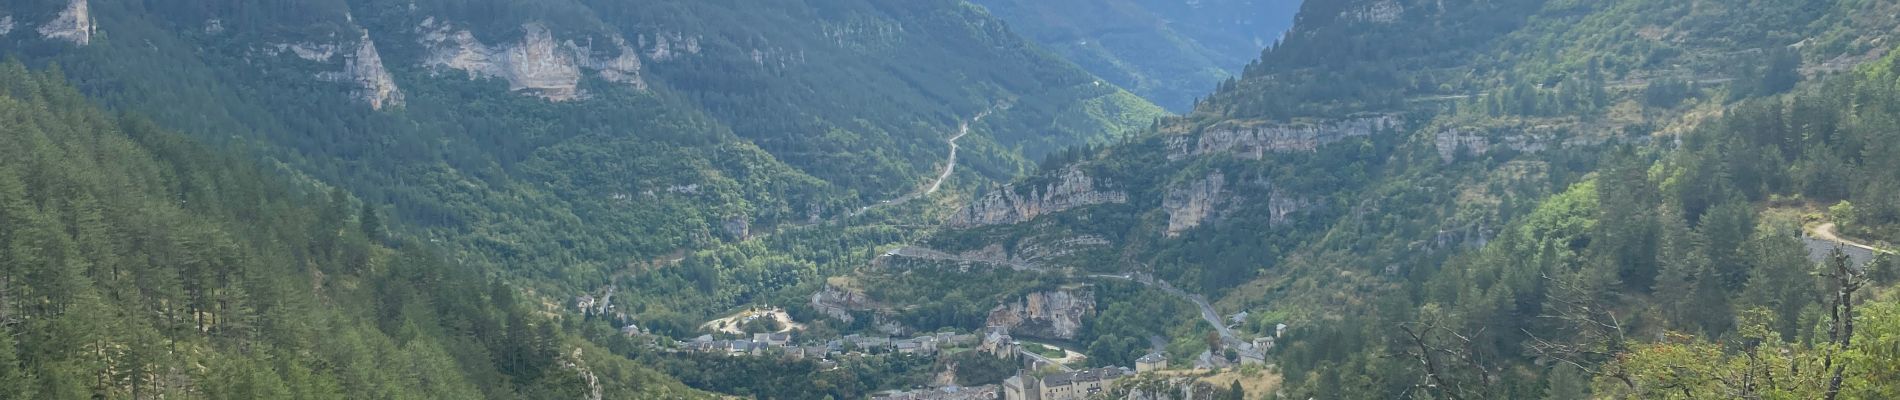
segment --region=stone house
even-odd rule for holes
[[[1096,394],[1109,390],[1116,381],[1136,373],[1125,368],[1100,368],[1053,374],[1039,377],[1023,372],[1005,380],[1003,384],[1002,399],[1007,400],[1085,400]]]
[[[1168,367],[1168,359],[1165,353],[1153,353],[1142,356],[1136,360],[1136,372],[1147,372],[1163,370]]]

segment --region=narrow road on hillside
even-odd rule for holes
[[[1241,340],[1237,334],[1225,324],[1219,314],[1203,296],[1198,294],[1191,294],[1179,289],[1164,281],[1158,280],[1146,274],[1137,273],[1120,275],[1090,275],[1088,277],[1128,280],[1157,288],[1168,294],[1179,297],[1192,303],[1198,308],[1202,319],[1214,328],[1221,338],[1224,346],[1244,353],[1253,351],[1251,344]]]
[[[1837,232],[1837,227],[1835,223],[1829,222],[1815,226],[1807,232],[1811,239],[1816,239],[1841,245],[1850,248],[1858,249],[1869,257],[1871,257],[1876,254],[1893,254],[1894,250],[1874,246],[1852,240],[1839,236]]]
[[[905,246],[886,252],[883,257],[897,257],[939,261],[945,261],[961,263],[977,263],[1004,266],[1019,271],[1030,271],[1047,272],[1040,266],[1032,263],[1002,258],[985,257],[954,254],[919,246]]]
[[[897,198],[883,201],[879,203],[862,207],[848,215],[854,217],[863,214],[875,208],[899,205],[937,192],[948,179],[953,175],[958,162],[958,153],[960,149],[959,140],[969,134],[971,124],[979,122],[1003,105],[999,104],[976,114],[968,121],[959,122],[957,133],[946,140],[949,147],[949,151],[943,168],[931,184],[924,189],[901,196]]]
[[[932,194],[939,190],[941,186],[953,173],[957,164],[957,156],[960,146],[957,141],[968,134],[970,122],[960,122],[957,134],[947,140],[949,147],[949,154],[946,161],[946,165],[942,172],[923,194],[925,195]],[[974,121],[978,121],[987,114],[979,114]]]
[[[1814,227],[1809,233],[1814,237],[1820,239],[1866,249],[1872,251],[1881,251],[1874,247],[1843,238],[1836,233],[1837,225],[1831,221]]]

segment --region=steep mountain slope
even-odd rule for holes
[[[315,1],[277,7],[182,0],[138,3],[76,0],[14,0],[0,7],[21,28],[3,36],[7,53],[35,65],[60,64],[81,91],[113,108],[149,114],[159,123],[220,142],[242,143],[319,180],[338,183],[455,249],[459,258],[498,265],[563,286],[603,284],[611,268],[792,225],[822,221],[923,188],[938,175],[959,125],[968,122],[973,134],[960,139],[958,185],[1013,176],[1051,149],[1110,137],[1161,115],[1157,108],[1036,49],[976,9],[955,1],[887,3],[843,0],[775,3],[548,1]]]
[[[387,233],[377,217],[342,192],[307,183],[293,185],[249,160],[201,145],[141,118],[113,116],[90,105],[55,72],[31,73],[15,61],[0,67],[0,169],[0,345],[0,397],[30,399],[143,398],[580,398],[708,398],[657,373],[562,334],[556,321],[531,310],[511,287],[487,279],[468,266],[450,262],[415,240]]]
[[[1155,0],[1064,1],[978,0],[988,11],[1011,23],[1012,28],[1109,82],[1127,89],[1172,110],[1188,111],[1193,102],[1227,78],[1237,75],[1241,67],[1258,57],[1260,51],[1276,43],[1290,26],[1300,4],[1299,0],[1227,0],[1205,1]]]
[[[1292,324],[1277,356],[1289,383],[1288,397],[1379,398],[1429,392],[1435,398],[1541,396],[1550,364],[1567,358],[1540,352],[1602,344],[1590,338],[1558,333],[1581,329],[1538,317],[1560,313],[1572,282],[1597,279],[1585,287],[1595,310],[1615,309],[1624,324],[1614,338],[1656,337],[1664,329],[1698,326],[1709,337],[1733,334],[1737,316],[1709,311],[1707,324],[1684,325],[1684,317],[1656,314],[1648,296],[1681,289],[1656,286],[1659,264],[1686,256],[1681,252],[1659,254],[1653,220],[1672,213],[1697,230],[1725,230],[1724,239],[1707,245],[1720,267],[1735,263],[1745,243],[1787,261],[1795,230],[1755,228],[1754,216],[1790,198],[1830,202],[1844,197],[1836,173],[1872,171],[1888,159],[1871,130],[1845,136],[1786,132],[1847,125],[1863,116],[1826,117],[1830,113],[1809,110],[1744,113],[1752,127],[1707,128],[1731,108],[1729,101],[1768,97],[1793,89],[1804,78],[1848,70],[1888,49],[1897,26],[1890,3],[1775,1],[1309,1],[1281,44],[1192,111],[1163,121],[1157,131],[1103,148],[1083,148],[1053,156],[1039,174],[975,199],[914,250],[858,273],[857,290],[869,293],[926,293],[943,285],[906,278],[920,270],[955,271],[989,265],[991,270],[1029,269],[1024,275],[1054,284],[1149,276],[1215,300],[1209,318],[1252,311],[1231,337],[1277,334],[1279,322]],[[1750,299],[1740,294],[1750,275],[1788,265],[1738,267],[1721,272],[1725,291],[1704,290],[1710,304],[1822,306],[1817,288],[1792,283],[1801,301]],[[1224,346],[1260,350],[1227,338],[1225,331],[1202,324],[1169,327],[1178,363],[1207,348],[1206,332],[1219,331]],[[1652,185],[1607,189],[1598,165],[1637,164],[1620,171]],[[1006,286],[980,299],[985,302],[1042,289]],[[1449,375],[1429,370],[1436,363],[1462,363],[1448,382],[1423,381]],[[882,297],[872,300],[902,310],[908,300],[929,304],[938,300]],[[1581,197],[1602,197],[1603,208],[1566,206]],[[1726,145],[1740,136],[1775,148]],[[1084,331],[1074,340],[1101,343],[1104,333]],[[1702,215],[1725,209],[1719,226]],[[1810,184],[1829,190],[1828,195],[1797,189]],[[1804,140],[1831,142],[1828,146],[1795,145]],[[1852,192],[1884,199],[1883,190]],[[1486,265],[1486,273],[1469,273],[1470,265]]]

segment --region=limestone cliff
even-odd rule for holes
[[[1126,192],[1104,190],[1098,182],[1078,169],[1070,169],[1051,182],[1041,187],[1024,188],[1012,186],[982,196],[960,210],[948,221],[948,225],[955,228],[968,228],[991,225],[1012,224],[1031,220],[1039,216],[1089,205],[1127,202]]]
[[[1374,115],[1342,119],[1291,123],[1250,121],[1227,121],[1210,126],[1198,135],[1181,135],[1168,138],[1169,160],[1176,160],[1213,154],[1232,154],[1240,158],[1259,159],[1271,152],[1315,151],[1318,147],[1352,137],[1366,136],[1396,128],[1402,122],[1399,117],[1391,115]]]
[[[558,41],[545,25],[533,22],[522,25],[524,36],[517,42],[491,46],[480,42],[469,30],[456,30],[450,22],[439,22],[432,18],[424,21],[418,29],[422,42],[430,50],[423,64],[433,68],[464,71],[472,79],[502,79],[509,83],[510,90],[560,102],[583,97],[579,84],[584,69],[593,71],[604,80],[632,85],[637,88],[646,87],[640,75],[642,66],[638,53],[626,40],[617,36],[609,38],[614,51],[600,52],[572,40]]]
[[[66,8],[59,12],[54,19],[43,24],[36,31],[47,39],[67,41],[77,45],[84,46],[89,44],[96,29],[90,13],[88,0],[71,0]]]
[[[1098,235],[1079,235],[1075,236],[1033,236],[1021,241],[1014,257],[1029,263],[1042,264],[1086,250],[1095,249],[1108,246],[1112,243],[1106,238]]]
[[[1302,197],[1296,197],[1281,191],[1276,190],[1271,193],[1268,203],[1270,225],[1279,225],[1289,222],[1292,213],[1309,209],[1315,207],[1316,203],[1310,199]]]
[[[639,46],[646,50],[648,58],[654,61],[668,61],[683,55],[699,54],[700,50],[699,37],[690,36],[677,32],[662,32],[654,34],[650,37],[644,34],[638,36]]]
[[[1095,302],[1092,291],[1062,289],[1027,294],[1022,300],[997,306],[989,312],[986,322],[987,326],[1007,327],[1013,335],[1069,340],[1075,338],[1085,319],[1093,315],[1095,311]]]
[[[1522,152],[1533,153],[1545,150],[1548,137],[1552,135],[1551,128],[1532,128],[1506,135],[1491,135],[1479,129],[1461,128],[1452,128],[1437,133],[1433,144],[1444,162],[1454,162],[1460,154],[1471,156],[1480,156],[1497,150],[1506,149]]]
[[[1163,200],[1163,208],[1169,215],[1168,225],[1164,233],[1170,237],[1177,236],[1182,232],[1195,227],[1211,217],[1217,208],[1227,201],[1225,188],[1226,182],[1225,175],[1217,171],[1202,179],[1194,181],[1184,186],[1171,189]]]
[[[312,42],[284,43],[273,43],[259,49],[265,56],[279,56],[287,54],[306,61],[321,64],[329,70],[316,73],[317,78],[324,81],[347,84],[354,87],[353,96],[375,109],[402,105],[405,100],[403,93],[386,67],[369,31],[360,29],[360,35],[354,42],[334,43]],[[343,58],[340,69],[334,64],[339,55]]]
[[[1174,237],[1199,226],[1209,223],[1242,206],[1258,206],[1260,202],[1260,191],[1264,191],[1265,205],[1268,209],[1268,226],[1275,226],[1289,222],[1291,214],[1311,208],[1315,205],[1314,201],[1276,188],[1271,182],[1241,180],[1239,187],[1229,181],[1223,173],[1216,171],[1205,177],[1171,189],[1163,199],[1163,210],[1169,214],[1169,222],[1163,233],[1169,237]],[[1236,189],[1248,189],[1243,192]]]
[[[1341,17],[1346,20],[1375,23],[1389,23],[1396,22],[1403,13],[1404,9],[1400,4],[1390,0],[1385,0],[1349,9],[1341,13]]]
[[[871,298],[860,289],[853,288],[849,285],[836,282],[828,282],[822,289],[812,295],[811,304],[815,310],[830,317],[849,324],[855,320],[852,312],[888,310],[888,308]]]
[[[344,71],[341,80],[353,83],[358,86],[357,97],[366,102],[374,109],[381,109],[388,106],[401,106],[404,102],[404,95],[385,66],[368,31],[364,30],[356,46],[356,50],[346,59]]]

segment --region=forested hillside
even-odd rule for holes
[[[165,398],[441,398],[580,398],[590,393],[618,398],[689,398],[702,396],[675,381],[563,334],[559,319],[534,311],[515,290],[406,236],[388,231],[380,214],[342,191],[307,182],[293,184],[246,157],[199,144],[141,117],[100,111],[69,86],[58,70],[35,73],[12,61],[0,69],[0,169],[0,345],[0,397],[24,399]]]
[[[1885,208],[1893,200],[1889,100],[1897,93],[1887,52],[1897,24],[1891,3],[1849,1],[1475,1],[1315,0],[1307,2],[1287,39],[1180,118],[1165,118],[1150,134],[1051,155],[1036,175],[980,196],[910,252],[856,274],[865,293],[933,293],[958,286],[946,279],[911,279],[925,269],[952,275],[982,264],[1044,283],[960,297],[878,297],[879,301],[980,315],[989,302],[1062,285],[1149,276],[1214,300],[1212,315],[1236,315],[1233,335],[1205,324],[1104,318],[1090,323],[1116,331],[1113,336],[1085,330],[1074,339],[1123,360],[1152,349],[1114,345],[1120,336],[1157,334],[1126,326],[1162,326],[1175,362],[1204,362],[1206,350],[1268,351],[1286,382],[1278,395],[1290,398],[1387,398],[1774,397],[1814,398],[1834,387],[1841,398],[1881,398],[1895,383],[1877,372],[1892,323],[1891,261],[1854,257],[1847,269],[1832,265],[1823,234],[1843,225],[1846,238],[1879,247],[1896,240]],[[1228,338],[1278,336],[1272,351]]]
[[[758,4],[691,2],[486,1],[458,2],[316,1],[281,7],[177,0],[157,3],[17,0],[0,7],[22,27],[3,37],[7,54],[37,66],[57,63],[88,98],[219,143],[241,143],[315,179],[337,183],[453,250],[457,257],[491,263],[558,287],[600,285],[613,267],[847,214],[859,207],[914,192],[937,178],[959,124],[970,123],[954,185],[1011,177],[1048,150],[1111,137],[1160,115],[1157,108],[1021,41],[980,11],[955,1],[890,3],[824,1]],[[58,36],[35,32],[39,27],[60,27]]]
[[[315,0],[268,6],[244,2],[5,0],[0,8],[1,94],[0,187],[0,344],[0,387],[24,398],[396,398],[692,398],[706,391],[765,398],[858,398],[889,389],[1000,381],[1025,359],[1072,358],[1074,366],[1129,367],[1139,359],[1260,377],[1244,390],[1276,398],[1893,398],[1900,382],[1891,367],[1900,335],[1900,262],[1900,55],[1892,55],[1900,3],[1852,0],[1307,0],[1283,41],[1241,34],[1264,5],[1247,1],[1008,2],[902,1]],[[1174,117],[1117,85],[1163,100],[1207,78],[1215,89]],[[1229,78],[1229,48],[1274,44]]]
[[[990,12],[1010,23],[1012,29],[1100,77],[1171,110],[1187,111],[1195,100],[1208,94],[1220,81],[1236,75],[1241,67],[1258,57],[1261,51],[1275,44],[1291,24],[1301,2],[1297,0],[1225,0],[1209,1],[1157,0],[1064,1],[977,0]]]
[[[347,398],[398,397],[377,390],[447,397],[571,397],[602,392],[610,398],[690,397],[692,393],[628,362],[637,347],[621,328],[673,338],[696,337],[702,322],[746,305],[803,297],[837,269],[867,260],[873,249],[917,235],[903,226],[931,217],[954,195],[1029,171],[1045,153],[1131,134],[1165,112],[1037,47],[976,7],[960,1],[888,2],[829,0],[760,3],[723,1],[429,1],[327,0],[291,2],[0,0],[0,56],[43,70],[78,89],[70,104],[96,104],[123,119],[206,143],[228,163],[256,163],[269,169],[254,180],[288,177],[312,189],[313,204],[325,213],[308,223],[355,235],[353,220],[379,219],[361,248],[323,242],[350,271],[329,271],[327,259],[263,246],[257,264],[296,270],[206,276],[225,286],[256,279],[315,293],[270,294],[302,309],[257,306],[202,293],[193,307],[255,307],[263,320],[349,321],[360,312],[371,325],[328,328],[323,339],[365,337],[367,351],[340,355],[316,337],[271,337],[278,349],[205,340],[196,354],[236,359],[177,358],[239,373],[286,384],[299,394],[305,382],[331,382]],[[302,231],[294,210],[255,210],[232,220],[263,225],[228,236],[300,249],[270,229]],[[914,378],[896,375],[842,382],[827,394],[856,398]],[[287,365],[373,362],[376,367],[330,367],[305,380]],[[203,336],[222,335],[221,319],[195,326]],[[191,319],[220,319],[226,311],[193,309]],[[191,199],[208,212],[240,211]],[[19,355],[62,354],[33,345]],[[175,259],[156,259],[154,268],[181,268]],[[218,392],[211,397],[282,397]],[[702,389],[739,391],[694,380]],[[173,382],[172,393],[200,388]],[[177,369],[177,377],[211,373]],[[160,330],[168,339],[190,331]]]

